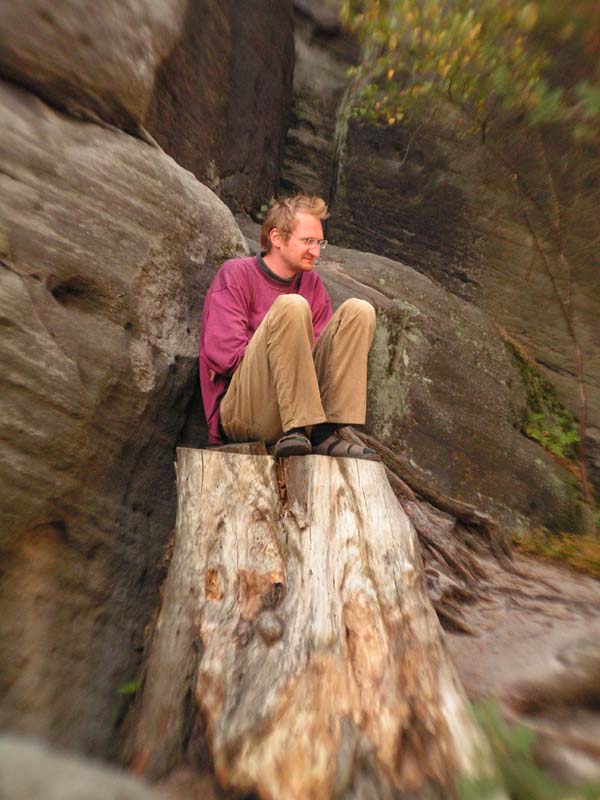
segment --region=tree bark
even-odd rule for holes
[[[180,764],[209,759],[220,785],[267,800],[296,800],[338,798],[453,797],[459,777],[494,773],[486,743],[470,716],[465,695],[444,647],[443,634],[427,593],[417,535],[388,484],[382,463],[313,456],[276,461],[273,457],[181,448],[178,452],[178,512],[174,549],[159,616],[148,652],[143,689],[131,716],[126,751],[131,767],[158,779]]]

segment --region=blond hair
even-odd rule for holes
[[[317,196],[310,196],[302,194],[291,197],[279,199],[269,210],[262,226],[260,240],[261,247],[264,252],[268,253],[271,247],[270,232],[274,229],[279,230],[286,241],[295,228],[296,222],[295,218],[298,213],[307,213],[321,220],[325,219],[329,216],[327,206],[324,200]]]

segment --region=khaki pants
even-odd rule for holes
[[[307,301],[300,294],[281,295],[273,304],[253,336],[221,402],[221,426],[227,438],[232,441],[260,440],[272,444],[287,430],[327,422],[364,424],[366,412],[367,360],[375,329],[375,311],[368,302],[358,299],[350,299],[343,303],[331,319],[314,348],[311,310]]]

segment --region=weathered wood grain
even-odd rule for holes
[[[191,725],[204,729],[214,770],[221,785],[267,799],[341,798],[450,797],[458,776],[492,768],[484,742],[470,716],[462,689],[444,648],[442,631],[426,591],[417,535],[388,484],[382,463],[313,456],[276,462],[272,457],[179,449],[178,454],[178,516],[174,551],[161,610],[150,650],[142,698],[133,718],[128,750],[134,768],[157,778],[188,757],[185,751]],[[188,694],[191,687],[198,715],[193,720]]]

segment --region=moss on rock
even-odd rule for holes
[[[516,363],[522,377],[527,397],[527,410],[522,426],[523,433],[531,439],[537,442],[549,452],[561,458],[571,459],[575,457],[574,447],[579,440],[579,435],[575,421],[570,411],[562,404],[552,383],[540,373],[535,362],[515,342],[507,341],[507,346]]]

